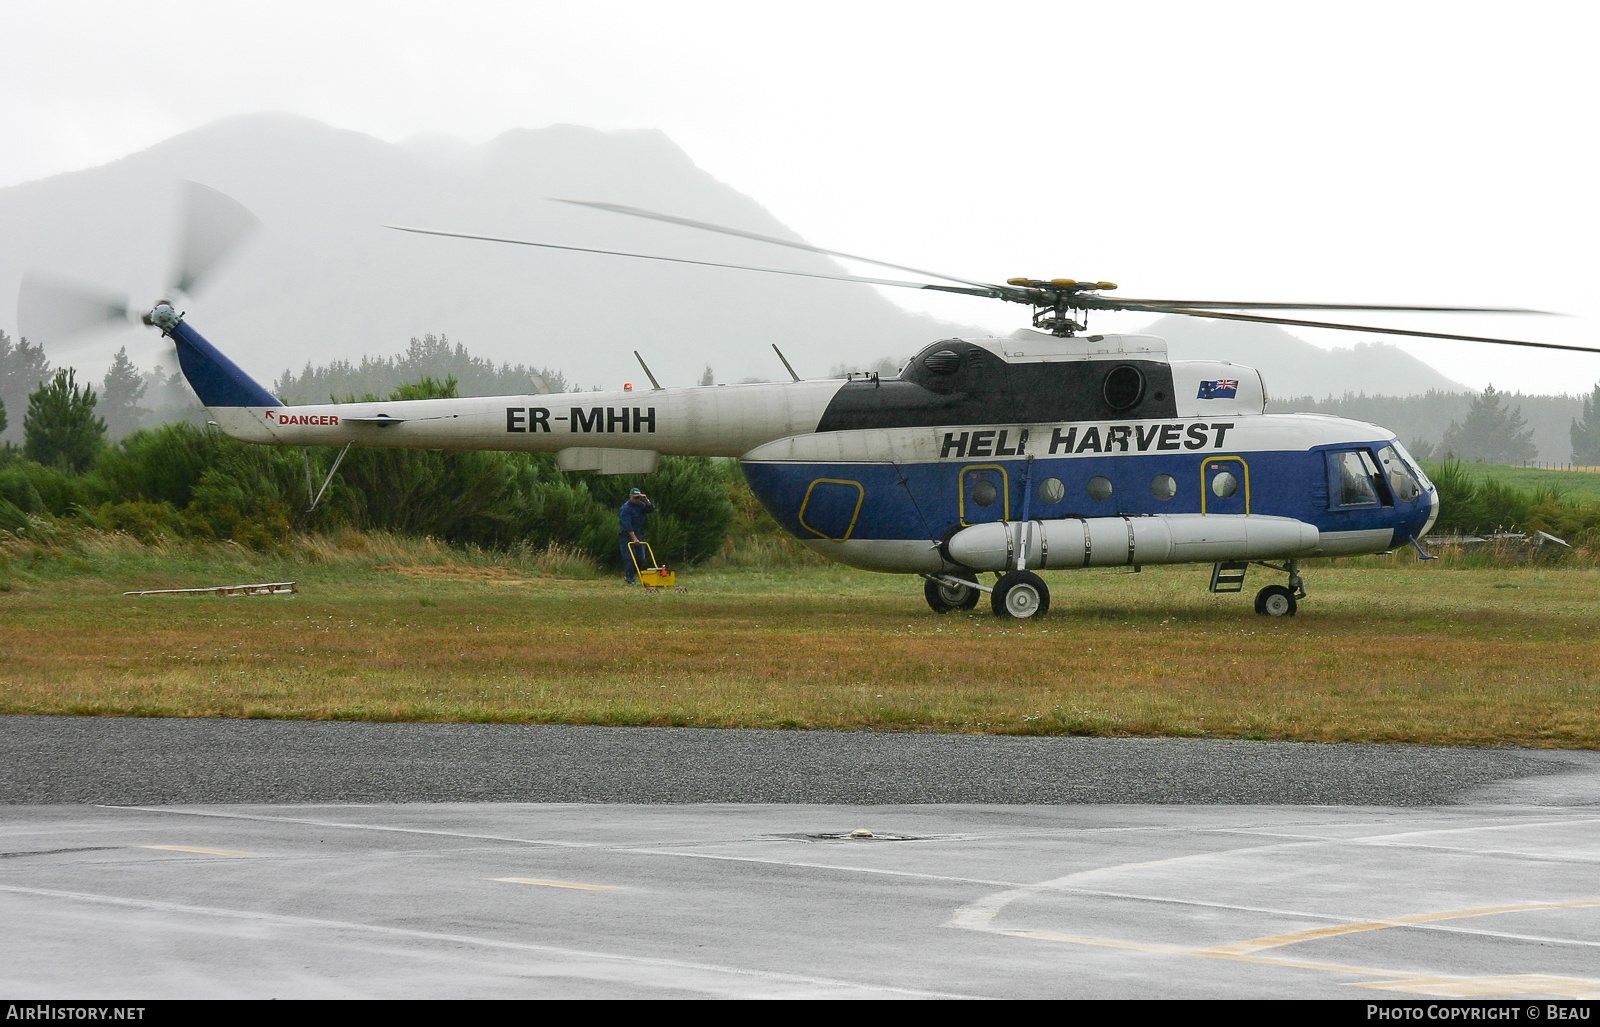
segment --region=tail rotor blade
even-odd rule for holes
[[[170,284],[173,289],[192,296],[232,251],[260,226],[259,218],[236,201],[212,188],[193,182],[183,182],[182,186],[178,248]]]
[[[128,296],[99,286],[30,271],[22,279],[18,301],[19,334],[36,342],[57,342],[86,331],[128,325],[131,318]]]

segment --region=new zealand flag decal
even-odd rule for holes
[[[1197,399],[1237,398],[1238,380],[1219,380],[1215,381],[1200,381]]]

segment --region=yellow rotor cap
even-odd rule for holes
[[[1057,286],[1069,287],[1078,284],[1076,280],[1068,279],[1052,279],[1049,284]]]
[[[1116,283],[1108,282],[1099,282],[1095,284],[1094,288],[1101,290],[1115,290],[1117,287]]]
[[[1027,278],[1011,278],[1007,280],[1007,284],[1015,286],[1027,286],[1031,284],[1031,280]]]

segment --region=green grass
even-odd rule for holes
[[[1542,488],[1556,491],[1564,498],[1588,501],[1600,501],[1600,472],[1553,470],[1481,463],[1462,463],[1461,468],[1472,477],[1494,481],[1530,493]],[[1430,475],[1438,465],[1430,463],[1425,465]]]
[[[30,713],[733,726],[1049,734],[1158,735],[1600,748],[1600,571],[1588,566],[1422,564],[1408,556],[1322,562],[1306,570],[1311,595],[1296,619],[1273,621],[1251,612],[1251,592],[1281,576],[1254,569],[1244,595],[1208,595],[1206,567],[1046,573],[1055,597],[1050,617],[1031,622],[999,621],[985,609],[940,617],[928,612],[916,577],[865,573],[834,565],[683,569],[684,593],[645,594],[560,553],[497,554],[366,535],[297,543],[289,556],[260,556],[226,545],[146,547],[119,536],[84,533],[58,548],[0,541],[0,713]],[[123,597],[123,590],[267,581],[298,580],[303,592],[295,597]]]

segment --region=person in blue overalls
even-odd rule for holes
[[[623,574],[626,583],[633,584],[637,582],[634,558],[630,554],[630,545],[644,541],[645,517],[655,509],[647,495],[637,488],[633,488],[628,499],[619,510],[620,527],[619,542],[623,565]],[[641,547],[638,558],[642,562],[645,558]]]

